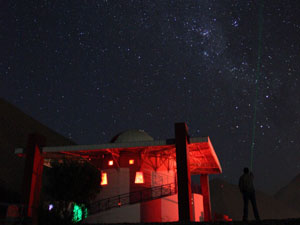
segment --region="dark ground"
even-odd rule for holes
[[[241,221],[223,222],[178,222],[158,223],[136,223],[136,225],[181,225],[185,224],[190,225],[194,225],[198,224],[205,225],[300,225],[300,218],[296,218],[298,219],[290,219],[276,220],[272,220],[252,221],[245,222]],[[115,225],[128,225],[132,223],[119,223],[117,224],[112,224]],[[108,225],[113,225],[111,224],[107,224]],[[101,224],[101,225],[105,225],[105,224]],[[84,224],[87,225],[89,224]]]

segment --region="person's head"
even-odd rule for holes
[[[249,168],[247,167],[244,168],[244,173],[247,174],[249,173]]]

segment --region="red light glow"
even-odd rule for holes
[[[109,160],[108,163],[109,166],[112,166],[114,164],[113,161],[114,160]]]
[[[107,173],[103,172],[101,175],[101,186],[106,185],[108,184],[107,175]]]
[[[130,159],[129,162],[130,165],[133,165],[134,164],[134,160],[132,159]]]
[[[135,184],[140,184],[144,183],[143,172],[136,172],[135,180]]]

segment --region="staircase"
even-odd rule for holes
[[[177,192],[176,186],[174,182],[169,184],[164,184],[164,185],[147,188],[139,191],[127,193],[125,194],[119,195],[104,199],[91,203],[90,207],[89,212],[90,215],[94,214],[111,209],[117,207],[121,207],[125,205],[133,204],[142,202],[149,201],[176,194]]]

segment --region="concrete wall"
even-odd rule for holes
[[[91,223],[128,223],[151,222],[171,222],[178,221],[178,194],[169,196],[163,198],[136,204],[122,206],[119,208],[114,208],[88,217],[84,222]],[[198,222],[203,220],[203,199],[202,195],[198,194],[192,194],[193,209],[194,217],[194,221]]]
[[[94,215],[89,216],[82,222],[87,223],[93,224],[102,223],[138,223],[141,221],[140,212],[140,204],[132,204],[134,205],[129,205],[123,206],[119,208],[113,208],[107,211],[102,212]]]
[[[103,186],[101,191],[95,200],[98,200],[116,196],[148,187],[161,186],[159,185],[174,183],[176,178],[176,174],[174,170],[168,170],[164,164],[159,162],[160,166],[155,172],[149,164],[143,164],[142,168],[138,168],[139,162],[137,157],[134,165],[127,165],[129,159],[135,157],[129,156],[120,160],[120,164],[127,167],[122,167],[118,169],[106,167],[103,171],[107,173],[108,184]],[[119,208],[114,208],[88,217],[85,221],[89,223],[128,223],[151,222],[167,222],[178,221],[178,194],[150,201],[134,204],[122,206]],[[202,195],[197,194],[193,194],[192,199],[194,218],[195,221],[204,221],[199,217],[203,216],[203,200]],[[134,184],[135,171],[137,171],[141,169],[144,173],[144,178],[147,182],[144,184]]]
[[[140,213],[141,217],[141,222],[161,222],[162,206],[161,201],[163,200],[159,199],[157,199],[155,200],[149,201],[141,203]]]
[[[178,194],[166,197],[165,197],[161,199],[161,211],[162,209],[161,216],[161,222],[167,222],[178,221],[179,217],[178,216]],[[199,222],[199,221],[203,221],[203,199],[202,195],[198,194],[192,194],[192,201],[194,217],[194,221]]]
[[[113,168],[111,169],[107,169],[102,171],[107,173],[108,184],[101,187],[103,188],[97,196],[95,200],[97,200],[111,197],[123,194],[128,193],[130,192],[129,175],[129,168],[121,168],[117,169]]]
[[[199,194],[192,194],[193,201],[192,202],[193,206],[194,220],[195,221],[197,222],[204,221],[204,215],[203,200],[203,196]]]
[[[170,170],[164,165],[159,158],[157,159],[159,167],[155,172],[152,166],[146,163],[141,164],[141,160],[132,154],[123,154],[119,162],[121,167],[117,168],[114,164],[114,166],[108,166],[108,161],[112,159],[110,158],[105,159],[103,163],[103,168],[102,172],[106,172],[107,174],[108,184],[102,186],[102,190],[96,198],[95,201],[98,200],[115,196],[122,194],[139,191],[140,190],[151,187],[158,186],[165,184],[175,183],[176,175],[175,171],[171,169]],[[134,184],[136,170],[137,171],[144,171],[144,184]],[[134,165],[129,165],[129,159],[135,159]],[[174,160],[170,160],[169,165],[174,164]],[[142,165],[141,168],[138,166]]]
[[[169,222],[178,221],[179,217],[178,216],[178,195],[176,194],[177,195],[168,196],[161,199],[161,207],[162,211],[161,216],[161,222]]]

